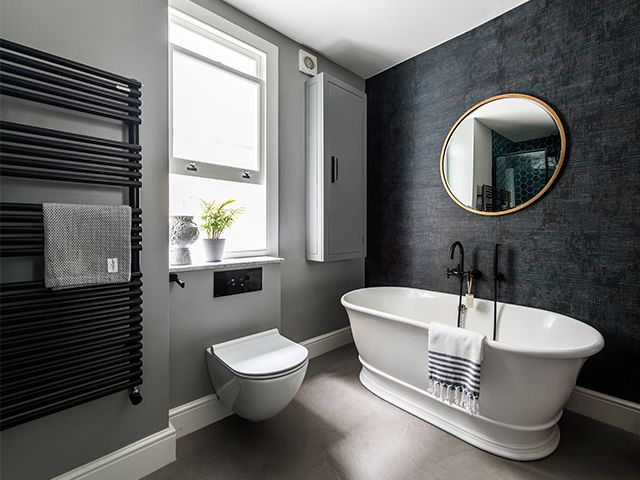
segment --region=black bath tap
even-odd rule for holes
[[[460,262],[457,267],[458,268],[452,269],[447,269],[447,278],[454,276],[458,277],[464,275],[464,248],[461,242],[456,241],[451,244],[450,250],[450,258],[454,259],[455,252],[456,248],[459,248],[460,254]]]
[[[459,278],[460,285],[459,290],[459,300],[457,322],[457,326],[461,327],[461,315],[466,308],[462,304],[462,300],[463,286],[466,274],[464,267],[464,248],[461,242],[455,240],[450,247],[450,258],[454,259],[456,248],[458,248],[460,253],[460,263],[458,264],[456,269],[447,269],[447,278],[453,276]]]

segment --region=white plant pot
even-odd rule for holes
[[[222,260],[224,252],[225,239],[203,239],[205,258],[207,262],[217,262]]]

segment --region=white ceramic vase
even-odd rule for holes
[[[173,265],[184,265],[192,263],[189,248],[197,239],[199,235],[199,231],[197,225],[193,220],[193,216],[170,216],[170,263]]]

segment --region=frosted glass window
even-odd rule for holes
[[[231,198],[237,200],[233,207],[244,207],[245,211],[229,229],[225,230],[222,236],[226,239],[225,251],[227,255],[236,252],[246,252],[266,250],[267,246],[267,230],[266,185],[243,183],[175,174],[170,174],[170,215],[189,215],[194,216],[195,223],[200,224],[201,206],[201,200],[221,202]],[[193,259],[196,263],[204,258],[202,250],[202,239],[207,237],[201,231],[199,240],[191,248]]]
[[[261,83],[233,73],[207,62],[176,50],[173,50],[173,77],[172,81],[173,97],[173,157],[249,170],[260,170],[260,123]]]
[[[243,73],[253,76],[259,76],[259,59],[254,56],[245,54],[235,49],[229,47],[220,42],[206,36],[200,34],[175,22],[170,22],[169,31],[170,42],[173,44],[194,52],[212,60],[217,61],[234,69]]]
[[[223,202],[229,199],[236,199],[235,207],[242,207],[246,210],[222,236],[226,239],[225,257],[261,255],[277,250],[277,242],[271,243],[276,226],[266,224],[277,220],[277,216],[272,218],[274,194],[267,183],[267,140],[270,130],[266,124],[266,91],[277,92],[277,83],[267,85],[267,59],[278,53],[273,46],[240,29],[226,30],[225,23],[213,16],[200,19],[183,12],[169,8],[171,133],[170,182],[170,215],[191,215],[199,225],[203,201]],[[191,248],[193,263],[204,262],[203,239],[206,235],[201,231],[200,239]]]

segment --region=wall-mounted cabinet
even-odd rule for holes
[[[322,262],[361,258],[366,256],[366,94],[322,72],[306,82],[306,163],[307,185],[307,234],[306,251],[308,260]]]

